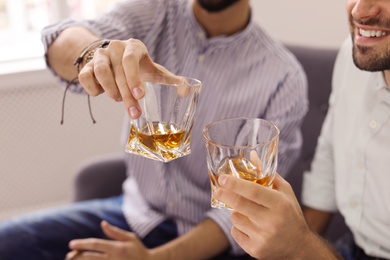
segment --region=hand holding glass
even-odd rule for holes
[[[213,193],[218,187],[218,177],[223,174],[233,175],[233,176],[260,184],[264,186],[271,187],[276,173],[278,149],[279,129],[271,122],[262,119],[254,118],[234,118],[226,119],[210,123],[204,128],[203,132],[207,153],[207,163],[211,185],[211,190],[212,194],[211,201],[212,208],[227,208],[231,208],[213,197]]]
[[[139,102],[142,112],[141,116],[135,120],[131,120],[130,127],[130,131],[125,151],[163,162],[167,162],[186,155],[190,154],[190,139],[194,116],[199,93],[201,88],[201,83],[199,80],[183,77],[181,82],[173,84],[154,82],[144,82],[145,90],[145,96]]]

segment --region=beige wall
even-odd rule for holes
[[[91,98],[91,103],[93,114],[97,122],[93,124],[88,112],[87,97],[68,92],[66,96],[64,125],[60,125],[61,115],[61,106],[64,88],[58,86],[58,81],[46,70],[4,75],[0,75],[0,199],[0,221],[11,216],[57,205],[69,203],[72,198],[74,177],[77,169],[83,161],[92,157],[103,154],[119,153],[123,148],[120,144],[120,137],[122,122],[124,115],[123,103],[114,103],[106,96],[102,95],[98,97]]]
[[[273,0],[269,1],[259,0],[251,0],[255,20],[273,36],[285,42],[289,43],[316,46],[335,47],[339,47],[341,43],[348,35],[347,17],[346,8],[346,1],[338,0]]]

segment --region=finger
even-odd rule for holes
[[[96,80],[94,73],[93,62],[92,64],[91,62],[86,64],[80,72],[78,76],[78,79],[80,83],[83,87],[86,92],[91,96],[96,96],[102,93],[104,93],[104,90],[99,84]]]
[[[278,201],[279,197],[278,191],[263,186],[249,181],[237,178],[233,176],[226,175],[222,175],[217,179],[220,186],[237,194],[247,199],[265,207],[268,208]]]
[[[169,71],[164,67],[156,63],[154,63],[158,72],[158,73],[154,74],[154,81],[174,85],[178,86],[177,87],[178,94],[181,96],[188,96],[191,92],[191,86],[196,88],[195,84],[196,85],[200,88],[201,84],[199,80],[199,82],[188,82],[187,78],[185,77],[176,75]]]
[[[160,64],[154,63],[156,73],[153,74],[154,80],[153,78],[154,81],[168,84],[182,86],[180,85],[186,86],[190,86],[191,84],[187,81],[186,77],[176,75],[168,70]]]
[[[94,74],[96,79],[109,97],[115,100],[120,99],[120,93],[115,81],[111,63],[110,59],[108,55],[108,49],[97,49],[95,52],[93,60],[92,60],[94,68]]]
[[[123,66],[122,62],[123,60],[123,55],[125,47],[123,46],[123,42],[121,41],[111,41],[109,47],[108,45],[107,50],[110,54],[110,57],[112,69],[114,75],[115,81],[121,96],[120,100],[124,100],[123,96],[127,97],[125,99],[131,99],[135,100],[131,93],[130,94],[130,89],[127,84]]]
[[[180,79],[180,82],[174,84],[176,84],[177,85],[177,89],[178,95],[184,97],[188,96],[191,92],[191,86],[189,82],[188,82],[184,77]]]
[[[126,100],[126,104],[128,103],[127,100],[132,99],[133,99],[136,104],[138,103],[134,98],[131,93],[126,81],[125,74],[124,74],[122,66],[116,65],[113,66],[116,84],[118,88],[120,95],[120,97],[115,101],[121,101]]]
[[[134,106],[138,109],[134,111],[136,112],[134,113],[129,113],[132,111],[128,110],[128,111],[130,118],[134,118],[133,114],[137,114],[141,112],[139,108],[138,102],[133,96],[127,83],[126,78],[121,61],[121,58],[117,57],[112,57],[113,63],[113,69],[115,77],[116,84],[119,90],[121,96],[120,100],[116,100],[119,101],[124,101],[124,104],[126,108],[130,108],[133,104],[137,104]]]
[[[156,63],[154,63],[156,73],[154,73],[154,80],[156,80],[156,81],[168,84],[182,84],[186,82],[184,77],[175,75],[175,74],[171,72],[161,65]]]
[[[65,260],[94,260],[105,259],[109,259],[108,254],[96,252],[88,252],[74,251],[70,251],[66,256]],[[77,254],[73,254],[73,252],[77,252]]]
[[[252,219],[256,219],[260,218],[262,214],[264,214],[268,209],[262,205],[258,204],[254,200],[248,199],[236,193],[226,189],[222,187],[220,187],[214,191],[214,197],[219,200],[230,206],[236,212],[238,212]],[[261,185],[256,185],[259,186]]]
[[[77,259],[75,258],[81,254],[81,251],[77,250],[73,250],[68,253],[67,254],[65,260],[72,260]]]
[[[123,58],[123,67],[127,82],[134,97],[138,100],[142,98],[144,94],[144,90],[141,78],[140,71],[140,62],[149,63],[144,66],[152,68],[154,65],[149,56],[147,50],[145,46],[142,42],[138,40],[130,39],[124,51]]]
[[[125,105],[128,111],[130,118],[134,119],[138,118],[141,114],[141,110],[139,106],[137,101],[143,97],[145,93],[144,87],[140,75],[140,66],[141,60],[148,60],[149,65],[146,66],[153,67],[153,63],[151,60],[143,43],[137,40],[131,39],[127,41],[126,49],[124,50],[122,63],[127,85],[130,91],[131,95],[129,96],[122,96]]]
[[[257,223],[253,221],[261,221],[259,220],[260,218],[263,223],[263,218],[259,217],[259,218],[252,218],[252,219],[236,211],[233,211],[231,215],[231,221],[234,227],[239,230],[243,233],[250,237],[251,237],[255,236],[253,234],[259,231],[258,228]]]
[[[290,183],[288,182],[282,177],[277,173],[273,181],[273,188],[278,191],[288,195],[290,196],[294,196],[295,198],[295,194],[292,188]]]
[[[69,248],[73,250],[86,251],[108,252],[111,247],[112,249],[113,243],[115,241],[110,241],[101,239],[93,238],[88,238],[86,239],[78,239],[70,241],[69,246]]]
[[[234,226],[231,229],[231,234],[234,239],[240,247],[242,247],[245,251],[249,253],[246,249],[247,245],[249,244],[250,238],[248,235],[242,232]]]
[[[255,259],[261,259],[262,251],[264,247],[264,241],[263,237],[259,236],[257,236],[253,238],[242,232],[234,226],[233,226],[231,230],[231,234],[234,239],[241,248]]]
[[[115,240],[123,241],[127,241],[132,240],[137,237],[135,235],[135,234],[119,228],[110,224],[106,221],[102,221],[101,224],[103,231],[107,236]]]

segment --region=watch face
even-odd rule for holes
[[[223,10],[229,7],[240,0],[197,0],[198,3],[201,7],[209,12],[218,12]]]

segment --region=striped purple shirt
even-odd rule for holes
[[[210,208],[211,191],[206,162],[206,155],[202,132],[203,127],[208,123],[218,119],[243,116],[263,118],[273,121],[280,130],[278,173],[285,176],[299,154],[301,143],[300,124],[308,108],[306,78],[302,68],[294,57],[279,43],[273,39],[251,20],[244,30],[234,35],[207,38],[205,32],[195,18],[192,10],[191,1],[183,0],[133,0],[124,1],[106,14],[93,21],[64,21],[44,29],[43,40],[46,49],[64,28],[74,25],[84,25],[102,38],[121,39],[137,38],[145,43],[153,60],[176,74],[200,79],[203,84],[197,108],[191,141],[191,155],[166,163],[159,162],[129,154],[124,154],[127,164],[128,177],[123,186],[125,195],[123,210],[129,225],[142,238],[160,222],[168,218],[175,219],[180,234],[186,233],[205,218],[211,218],[219,225],[229,239],[234,253],[239,254],[244,253],[230,235],[231,224],[229,211]],[[125,122],[124,136],[128,136],[128,126],[129,122]]]

